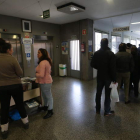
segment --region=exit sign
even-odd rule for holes
[[[82,31],[82,35],[86,35],[86,29],[83,29]]]
[[[45,10],[47,11],[43,11],[43,19],[50,18],[50,10]]]

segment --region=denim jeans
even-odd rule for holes
[[[53,99],[51,91],[51,88],[52,84],[51,83],[49,84],[40,84],[41,91],[44,102],[44,106],[48,106],[48,110],[52,110],[53,108]]]
[[[104,107],[105,113],[109,113],[111,110],[110,104],[111,102],[110,97],[111,89],[109,87],[111,83],[111,81],[109,80],[97,80],[97,86],[96,101],[96,111],[100,112],[101,106],[101,99],[102,91],[105,85],[105,98]]]

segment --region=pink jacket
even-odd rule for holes
[[[36,68],[36,79],[37,77],[36,81],[37,83],[42,84],[48,83],[52,83],[51,71],[51,67],[48,61],[46,60],[41,61],[40,63]]]

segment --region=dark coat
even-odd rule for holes
[[[133,58],[131,54],[127,52],[118,52],[116,55],[116,64],[117,72],[120,73],[132,72],[134,68],[134,63]]]
[[[111,52],[109,47],[107,47],[103,49],[102,48],[96,52],[95,53],[93,56],[92,60],[91,61],[91,67],[95,68],[96,70],[97,68],[97,79],[100,80],[107,80],[116,81],[116,63],[115,56],[113,52]]]

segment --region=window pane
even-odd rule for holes
[[[102,34],[102,38],[107,38],[108,40],[108,34]]]
[[[102,37],[101,33],[95,32],[95,51],[98,51],[100,48],[101,37]]]
[[[131,44],[134,45],[136,45],[136,40],[131,40]]]
[[[71,60],[71,69],[74,70],[80,71],[80,58],[79,45],[79,40],[73,40],[75,41],[70,41],[70,46]]]

